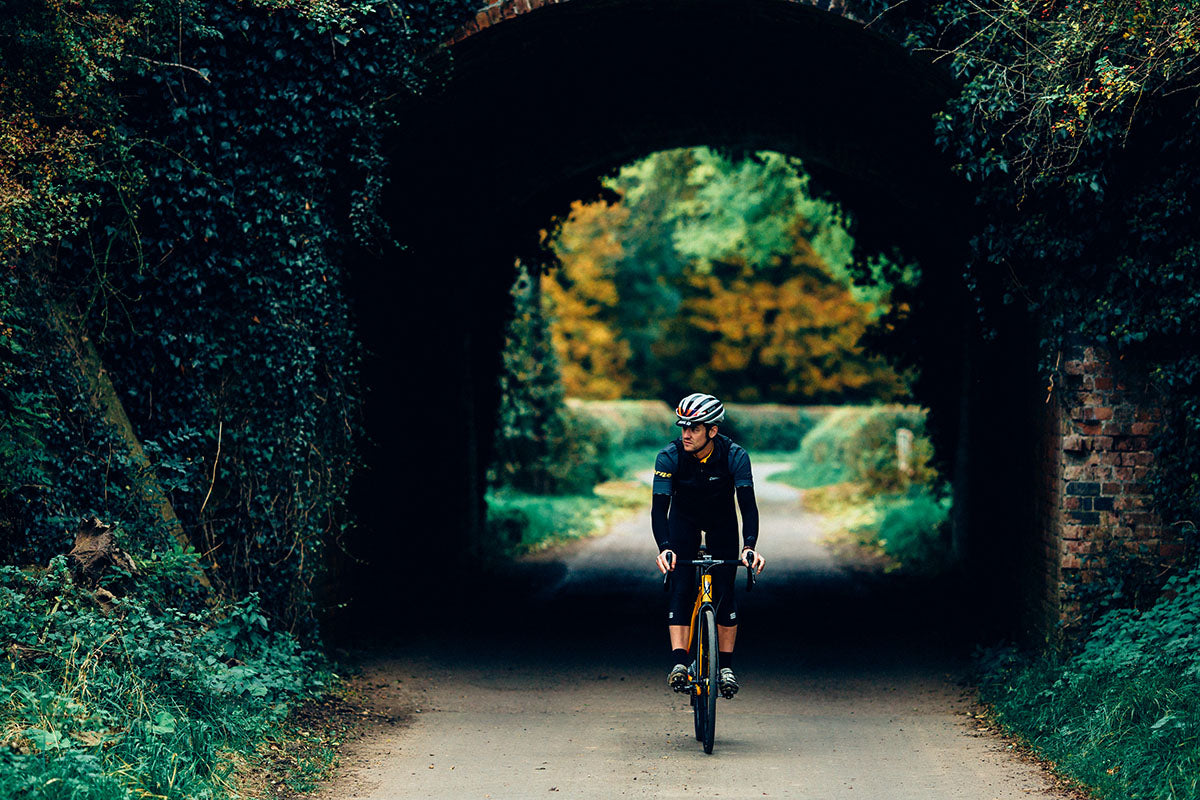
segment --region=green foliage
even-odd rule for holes
[[[0,484],[0,504],[18,487],[43,484],[46,478],[43,466],[48,456],[41,438],[48,411],[49,399],[33,380],[34,360],[28,350],[27,313],[11,301],[16,284],[10,275],[0,279],[0,473],[9,477]]]
[[[555,544],[592,535],[606,530],[614,515],[633,508],[639,508],[645,503],[645,487],[639,484],[624,486],[616,485],[601,494],[593,493],[590,486],[583,493],[552,496],[530,494],[505,488],[492,490],[487,494],[488,516],[487,521],[489,537],[505,554],[517,555],[531,552]]]
[[[0,671],[0,691],[7,701],[0,709],[0,795],[20,798],[122,800],[150,796],[182,799],[230,796],[236,786],[235,763],[257,761],[256,748],[265,732],[280,722],[299,699],[323,692],[330,677],[314,654],[302,651],[293,637],[271,630],[254,596],[234,604],[189,613],[143,600],[136,594],[117,600],[113,612],[101,611],[88,592],[70,582],[64,558],[58,556],[44,572],[0,567],[0,637],[5,643],[5,668]]]
[[[895,566],[913,574],[935,574],[953,566],[948,524],[951,498],[947,487],[931,464],[933,449],[925,430],[925,414],[921,409],[899,406],[848,406],[829,410],[803,439],[791,470],[773,475],[771,479],[804,489],[835,488],[839,485],[852,486],[852,492],[833,492],[825,502],[831,502],[842,517],[856,520],[847,526],[857,546],[887,553]],[[914,433],[907,471],[898,462],[897,431],[902,428]]]
[[[567,398],[568,405],[573,410],[598,422],[608,431],[616,448],[623,451],[633,448],[659,448],[675,435],[675,416],[671,408],[664,402],[652,400],[585,400],[577,398]]]
[[[616,475],[613,435],[601,422],[566,405],[556,360],[535,282],[526,271],[520,270],[512,287],[513,313],[507,332],[500,383],[501,398],[492,466],[489,471],[489,486],[504,486],[536,494],[589,493],[593,486]]]
[[[61,577],[61,563],[45,576],[5,568],[0,579],[0,633],[10,665],[0,677],[4,691],[0,794],[5,797],[221,797],[292,702],[313,690],[314,661],[271,624],[314,634],[311,588],[323,569],[325,546],[349,521],[344,502],[358,458],[358,351],[344,286],[349,251],[389,240],[376,211],[384,173],[383,133],[398,123],[390,97],[427,87],[446,62],[429,51],[475,9],[463,0],[433,4],[276,0],[210,3],[113,0],[82,4],[7,3],[0,24],[0,252],[8,268],[0,286],[0,563],[43,564],[66,549],[79,518],[94,515],[120,525],[122,544],[140,568],[136,594],[107,616]],[[131,457],[129,441],[99,407],[74,351],[84,341],[95,345],[150,462],[150,471]],[[218,590],[212,598],[191,578],[197,553],[180,547],[137,487],[145,480],[162,488]]]
[[[445,64],[425,52],[472,11],[467,1],[411,6],[402,14],[388,2],[137,3],[115,0],[83,11],[34,2],[0,21],[6,44],[0,78],[13,88],[11,126],[85,132],[98,142],[67,152],[8,135],[3,189],[17,199],[0,207],[0,233],[18,243],[19,268],[4,285],[5,404],[21,409],[3,435],[47,455],[41,475],[6,470],[4,518],[30,535],[5,539],[5,558],[39,563],[63,548],[62,530],[87,513],[121,523],[140,556],[171,545],[137,493],[123,446],[89,402],[50,320],[59,311],[78,336],[94,341],[189,539],[205,552],[215,585],[232,597],[259,590],[270,613],[311,632],[310,590],[324,562],[324,545],[349,522],[344,502],[358,458],[358,350],[343,283],[349,248],[387,241],[375,209],[383,179],[382,135],[396,120],[390,97],[426,86]],[[38,466],[37,457],[22,460],[0,444],[0,457]],[[53,220],[38,197],[53,198]]]
[[[1193,0],[1169,4],[1108,0],[1085,4],[1059,3],[1037,7],[999,2],[955,2],[940,6],[930,24],[914,33],[913,43],[947,50],[964,90],[938,119],[938,139],[956,163],[955,169],[975,185],[984,226],[972,240],[974,251],[965,276],[985,321],[999,316],[998,303],[1021,303],[1038,314],[1043,326],[1042,356],[1049,373],[1064,346],[1080,339],[1107,343],[1122,358],[1128,384],[1149,380],[1149,394],[1167,413],[1156,438],[1157,467],[1150,486],[1166,521],[1190,527],[1200,514],[1200,359],[1186,343],[1200,339],[1200,244],[1193,214],[1200,196],[1200,166],[1194,157],[1200,138],[1200,91],[1192,79],[1200,52],[1195,35],[1200,19],[1200,5]]]
[[[777,404],[744,404],[730,403],[726,405],[727,419],[720,425],[720,432],[729,436],[748,450],[752,455],[757,452],[797,451],[805,437],[831,409],[826,407],[792,406]]]
[[[939,493],[929,486],[914,486],[900,495],[881,495],[876,498],[879,520],[873,535],[885,552],[895,560],[901,569],[912,574],[938,574],[951,566],[951,547],[948,522],[951,499],[944,486],[938,488]]]
[[[796,458],[797,466],[794,470],[776,475],[774,479],[801,488],[811,488],[848,481],[863,483],[872,494],[896,491],[931,483],[936,474],[929,462],[932,455],[932,446],[924,435],[925,415],[920,409],[900,406],[847,406],[830,410],[803,438]],[[897,462],[896,431],[905,427],[914,433],[913,458],[909,474],[902,473]]]
[[[1097,796],[1114,800],[1182,800],[1200,795],[1200,602],[1200,570],[1171,577],[1160,600],[1149,610],[1114,609],[1102,618],[1079,652],[1069,655],[1055,654],[1028,656],[1011,649],[990,650],[980,661],[982,696],[990,703],[997,721],[1026,740],[1045,757],[1055,762],[1062,771],[1096,788]]]

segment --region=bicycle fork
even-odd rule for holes
[[[707,604],[711,606],[713,601],[713,576],[706,571],[700,575],[700,590],[697,595],[691,616],[691,624],[689,634],[688,651],[696,653],[696,673],[700,671],[706,657],[704,637],[699,636],[702,607]],[[692,675],[691,693],[695,695],[701,695],[701,682],[696,675]],[[707,676],[711,681],[713,676]]]

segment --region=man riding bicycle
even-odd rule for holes
[[[688,561],[695,558],[701,542],[701,531],[705,531],[707,552],[717,559],[739,559],[760,574],[766,561],[755,549],[760,523],[754,494],[750,460],[747,451],[717,430],[725,415],[723,404],[710,394],[695,393],[683,398],[676,409],[677,425],[682,428],[681,436],[657,454],[653,484],[652,528],[659,550],[656,564],[662,573],[672,572],[680,557]],[[734,588],[735,566],[714,568],[714,603],[717,607],[719,690],[728,697],[740,689],[731,665],[738,625]],[[668,626],[672,664],[667,683],[677,691],[685,691],[688,683],[688,643],[690,615],[695,599],[695,585],[685,580],[673,580],[668,605]],[[741,550],[738,557],[738,526],[734,503],[735,495],[742,515]]]

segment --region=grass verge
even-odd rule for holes
[[[1053,764],[1058,771],[1091,787],[1094,796],[1108,800],[1197,800],[1200,790],[1200,570],[1171,579],[1161,599],[1150,610],[1116,609],[1104,615],[1076,653],[1031,655],[1009,648],[988,650],[980,657],[980,693],[997,724]]]
[[[36,800],[104,800],[267,797],[282,796],[333,757],[319,746],[307,750],[294,745],[300,729],[293,710],[326,694],[334,678],[322,656],[302,649],[290,634],[271,631],[253,596],[235,604],[184,611],[136,595],[136,583],[128,596],[100,607],[90,591],[74,584],[62,556],[45,571],[0,567],[0,636],[6,662],[0,674],[0,797]]]
[[[500,542],[509,554],[520,555],[543,550],[556,545],[601,533],[624,515],[644,506],[648,497],[648,487],[638,481],[622,480],[601,483],[589,494],[557,495],[536,495],[508,489],[488,491],[488,525],[494,540]]]

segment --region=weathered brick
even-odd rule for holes
[[[1184,543],[1177,541],[1165,542],[1160,544],[1158,553],[1161,560],[1173,560],[1181,558],[1185,555],[1186,549]]]
[[[1109,420],[1102,423],[1100,433],[1105,437],[1109,438],[1110,442],[1110,449],[1112,446],[1112,439],[1115,437],[1120,437],[1126,434],[1125,425],[1119,421],[1113,420]]]
[[[1072,481],[1067,484],[1066,491],[1067,495],[1088,496],[1095,496],[1100,494],[1100,484],[1097,482]]]
[[[1098,524],[1100,521],[1100,516],[1098,512],[1088,511],[1075,511],[1070,513],[1074,519],[1083,524]]]
[[[1114,511],[1114,497],[1095,497],[1092,503],[1092,508],[1097,511]]]

